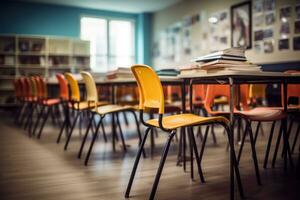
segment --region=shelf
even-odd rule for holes
[[[16,68],[15,65],[5,64],[0,64],[0,70],[1,68],[3,69],[12,68],[10,69],[15,69]]]
[[[15,76],[13,75],[0,75],[0,79],[3,80],[11,80],[15,79]]]
[[[71,68],[68,64],[67,66],[65,65],[56,65],[52,66],[49,66],[48,68],[49,70],[62,69],[71,69]]]
[[[19,64],[19,69],[46,69],[46,67],[41,65],[33,64]]]
[[[17,54],[21,56],[46,56],[45,52],[41,52],[29,51],[23,51],[25,52],[21,51],[18,51]]]
[[[70,55],[71,54],[63,53],[49,53],[49,56],[52,57],[58,56],[69,57]]]
[[[10,91],[14,91],[14,88],[7,88],[3,87],[5,88],[0,88],[0,91],[4,92],[3,91],[7,92]]]
[[[90,57],[90,54],[74,54],[71,56],[76,57]]]
[[[14,56],[15,54],[15,52],[10,52],[0,51],[0,55]]]

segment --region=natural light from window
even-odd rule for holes
[[[97,72],[105,72],[113,70],[119,67],[130,67],[135,61],[135,29],[133,21],[125,20],[116,20],[100,18],[88,17],[81,17],[81,39],[88,40],[90,41],[91,67],[92,71]]]

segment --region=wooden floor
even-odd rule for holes
[[[89,166],[84,166],[83,161],[76,158],[81,138],[77,129],[67,151],[62,150],[65,137],[60,145],[55,142],[59,129],[48,123],[40,140],[33,138],[29,138],[24,130],[14,126],[10,113],[0,112],[0,199],[19,200],[56,200],[60,199],[69,200],[115,200],[124,199],[124,193],[133,164],[137,149],[137,138],[133,126],[127,127],[125,133],[126,141],[129,146],[127,153],[123,153],[119,144],[117,146],[117,152],[112,152],[111,139],[105,144],[102,137],[99,138],[92,154]],[[198,176],[194,181],[190,181],[189,166],[187,172],[183,172],[182,167],[176,166],[178,143],[174,141],[171,147],[170,153],[165,166],[156,196],[157,199],[203,199],[207,200],[214,199],[229,199],[229,181],[228,154],[225,150],[226,146],[226,139],[221,128],[217,133],[218,144],[213,146],[211,137],[208,140],[208,144],[204,154],[203,167],[206,180],[206,184],[201,184]],[[259,187],[256,183],[251,159],[248,142],[246,146],[240,167],[241,174],[247,199],[300,199],[300,181],[295,178],[295,173],[290,170],[288,174],[283,173],[282,158],[279,159],[275,168],[262,169],[262,165],[269,124],[264,126],[265,134],[259,136],[257,146],[258,155],[263,185]],[[153,157],[142,159],[131,194],[131,200],[143,200],[148,198],[159,161],[163,143],[166,139],[165,134],[159,132],[159,136],[156,140],[156,150]],[[147,141],[147,150],[149,156],[149,141]],[[235,199],[240,199],[237,190]],[[106,129],[109,133],[109,125]],[[294,155],[295,160],[298,155]]]

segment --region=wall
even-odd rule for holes
[[[148,30],[144,27],[140,28],[139,25],[148,26],[149,22],[151,22],[151,17],[146,14],[138,14],[124,13],[100,10],[86,9],[74,7],[50,5],[45,4],[29,3],[10,1],[1,2],[0,11],[0,34],[23,34],[48,35],[74,37],[80,37],[80,18],[82,15],[93,16],[100,16],[127,19],[132,19],[136,21],[136,54],[140,61],[138,62],[150,64],[150,60],[148,55],[150,55],[150,47],[148,47],[147,43],[144,39],[144,32]],[[143,51],[143,56],[139,56],[138,46],[146,47]],[[150,38],[148,31],[145,35]]]
[[[215,12],[228,10],[230,14],[230,6],[243,2],[243,0],[224,0],[220,1],[202,0],[185,0],[170,7],[155,13],[153,16],[153,38],[157,38],[162,30],[175,23],[183,20],[184,16],[190,15],[201,12],[206,16],[204,24],[195,25],[192,29],[192,40],[195,42],[199,41],[201,30],[209,29],[208,24],[208,16]],[[300,68],[300,51],[295,51],[291,50],[281,51],[278,50],[278,40],[275,39],[274,52],[269,54],[263,53],[257,53],[253,48],[254,44],[252,40],[252,49],[246,51],[247,58],[251,61],[266,66],[265,69],[270,70],[274,69],[277,70],[283,70],[285,65],[292,69]],[[182,55],[180,62],[167,62],[160,59],[153,59],[153,63],[155,67],[168,66],[180,66],[189,63],[192,58],[210,53],[207,49],[202,49],[197,52],[192,53],[192,55]],[[275,11],[276,15],[276,21],[274,25],[274,38],[280,38],[279,37],[280,22],[279,17],[279,8],[284,5],[289,5],[294,6],[296,1],[294,0],[276,0],[276,7]],[[293,34],[294,31],[294,23],[290,23],[290,29]],[[295,17],[294,7],[293,7],[292,18]],[[292,50],[292,42],[290,38],[290,47]],[[252,38],[254,34],[252,33]]]

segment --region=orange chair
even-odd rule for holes
[[[42,122],[38,132],[37,137],[40,139],[42,133],[44,128],[44,126],[50,114],[54,115],[55,108],[57,110],[59,110],[59,105],[61,102],[61,100],[63,100],[67,97],[65,93],[63,92],[60,94],[60,98],[49,98],[48,95],[47,89],[47,85],[45,81],[42,77],[37,77],[36,79],[37,89],[38,87],[39,101],[39,105],[41,106],[41,110],[38,115],[38,117],[36,121],[35,126],[33,133],[34,135],[40,122],[41,119],[42,121]],[[61,91],[65,91],[64,90],[64,88],[60,88]]]
[[[241,118],[245,120],[246,124],[245,131],[242,138],[241,145],[238,156],[238,163],[241,157],[246,135],[249,134],[252,153],[252,157],[256,175],[257,182],[260,186],[261,183],[258,165],[255,146],[255,139],[253,135],[251,126],[251,122],[255,121],[259,122],[270,121],[274,121],[271,130],[271,136],[274,130],[275,122],[282,119],[287,116],[281,111],[273,109],[265,108],[259,108],[249,109],[247,99],[247,85],[240,85],[240,101],[241,105],[240,106],[243,110],[241,111],[236,108],[237,105],[236,98],[234,104],[235,105],[234,112],[235,118]],[[207,111],[210,115],[217,116],[224,116],[229,117],[230,112],[220,111],[215,111],[211,109],[213,105],[215,97],[220,96],[226,96],[230,104],[230,90],[229,85],[208,85],[206,98],[205,101],[205,107]],[[266,152],[266,156],[265,163],[268,158],[269,152],[269,144]],[[207,137],[207,133],[204,137],[205,138]],[[202,144],[205,145],[205,143]]]

